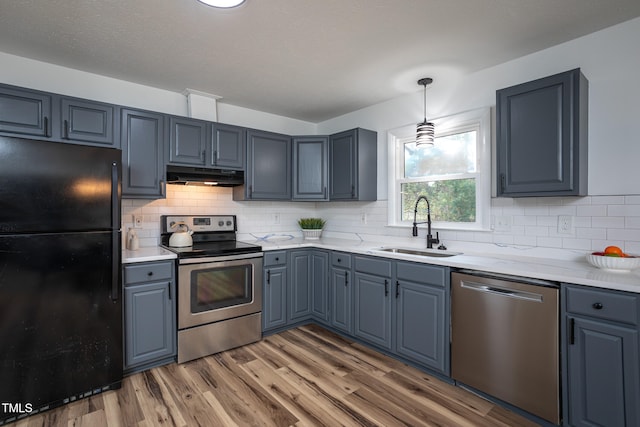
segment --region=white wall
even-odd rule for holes
[[[640,97],[640,88],[635,77],[640,67],[640,53],[636,44],[640,37],[640,18],[534,54],[469,75],[450,79],[446,85],[433,84],[428,93],[429,118],[440,117],[476,108],[495,105],[495,90],[580,66],[590,82],[589,198],[562,198],[492,199],[491,217],[508,217],[512,228],[507,231],[460,232],[443,230],[439,235],[451,249],[461,242],[477,242],[503,246],[554,248],[579,251],[597,250],[608,244],[616,244],[633,253],[640,253],[640,195],[640,174],[640,140],[634,125],[640,117],[637,101]],[[303,216],[318,215],[328,220],[327,231],[340,234],[356,233],[372,239],[382,236],[380,243],[392,238],[407,238],[411,243],[424,239],[424,233],[412,239],[407,228],[387,227],[387,131],[422,120],[422,92],[418,86],[416,92],[318,124],[309,123],[225,104],[224,100],[218,104],[218,121],[290,134],[330,133],[360,126],[378,131],[378,175],[379,201],[353,203],[233,202],[230,189],[168,186],[168,198],[161,200],[123,200],[123,227],[130,227],[131,213],[144,214],[144,227],[141,234],[145,246],[158,244],[160,214],[181,214],[232,213],[238,215],[241,233],[258,235],[297,231],[296,219]],[[0,53],[0,82],[178,115],[187,115],[186,97],[181,94]],[[557,215],[569,215],[575,218],[575,233],[569,236],[557,235]],[[276,213],[280,223],[275,223]]]
[[[129,82],[21,57],[0,52],[0,83],[8,84],[88,99],[182,116],[188,116],[187,97],[183,94]],[[315,134],[317,129],[316,124],[226,104],[223,99],[218,101],[217,117],[220,122],[294,135],[299,134]]]
[[[436,118],[486,106],[495,106],[495,90],[579,67],[589,81],[589,195],[619,195],[640,194],[640,133],[636,127],[640,118],[640,85],[637,78],[640,67],[640,51],[638,45],[640,38],[640,17],[627,22],[527,56],[465,76],[458,77],[454,85],[451,79],[444,88],[436,79],[427,92],[429,118]],[[423,93],[416,84],[416,92],[320,123],[317,130],[321,133],[329,133],[358,126],[378,131],[378,186],[380,199],[387,199],[387,130],[421,121],[423,113],[422,109]]]

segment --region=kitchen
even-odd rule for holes
[[[633,161],[639,156],[632,125],[638,112],[632,101],[638,93],[633,77],[639,60],[634,42],[639,32],[640,23],[638,18],[535,53],[461,77],[452,84],[433,85],[428,94],[430,116],[438,117],[495,104],[495,93],[497,89],[577,67],[582,69],[590,82],[589,123],[589,195],[585,197],[547,198],[491,198],[491,217],[508,218],[509,231],[459,231],[439,229],[439,237],[450,250],[489,252],[508,255],[516,252],[534,256],[572,259],[610,244],[622,245],[627,253],[640,253],[640,236],[638,232],[638,172]],[[417,86],[409,94],[316,124],[272,115],[217,102],[218,121],[294,135],[331,134],[356,127],[375,130],[378,135],[377,200],[365,202],[295,202],[235,201],[231,189],[181,186],[166,186],[167,197],[154,200],[122,199],[122,232],[133,226],[134,216],[141,217],[141,224],[136,229],[142,249],[160,244],[161,215],[224,214],[234,213],[238,218],[238,239],[252,242],[269,235],[275,235],[262,246],[285,244],[276,242],[290,235],[300,237],[296,222],[298,218],[316,216],[327,218],[325,237],[374,242],[379,246],[398,245],[421,246],[424,242],[424,230],[418,239],[412,239],[408,228],[388,227],[388,189],[391,181],[388,173],[387,131],[422,118],[422,94]],[[3,53],[1,57],[5,66],[0,72],[1,83],[110,102],[187,117],[187,106],[182,94],[126,82]],[[565,237],[557,234],[555,220],[559,214],[574,217],[574,233]],[[42,82],[41,74],[51,76]],[[599,54],[592,54],[595,45]]]

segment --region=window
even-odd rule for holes
[[[429,201],[433,226],[442,229],[472,229],[479,230],[488,228],[490,201],[490,110],[485,108],[434,120],[436,128],[436,138],[434,146],[415,147],[415,124],[389,131],[390,152],[389,161],[390,182],[389,191],[389,217],[391,225],[411,225],[414,219],[415,203],[420,195],[426,196]],[[426,221],[427,209],[423,201],[418,208],[417,221]]]

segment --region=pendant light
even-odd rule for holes
[[[244,3],[245,0],[197,0],[199,1],[210,6],[216,7],[219,8],[231,8],[236,7],[243,3]]]
[[[418,123],[417,127],[416,140],[416,146],[425,146],[429,145],[433,146],[435,139],[435,134],[434,123],[427,121],[426,116],[426,87],[433,82],[433,78],[421,78],[423,79],[418,80],[417,84],[424,86],[424,119],[422,123]]]

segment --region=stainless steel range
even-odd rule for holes
[[[215,215],[187,216],[167,215],[161,217],[161,240],[164,247],[178,254],[178,364],[260,340],[261,336],[262,281],[263,254],[261,246],[236,241],[237,228],[236,217],[232,215]],[[192,232],[192,246],[170,247],[171,235],[178,224]]]

